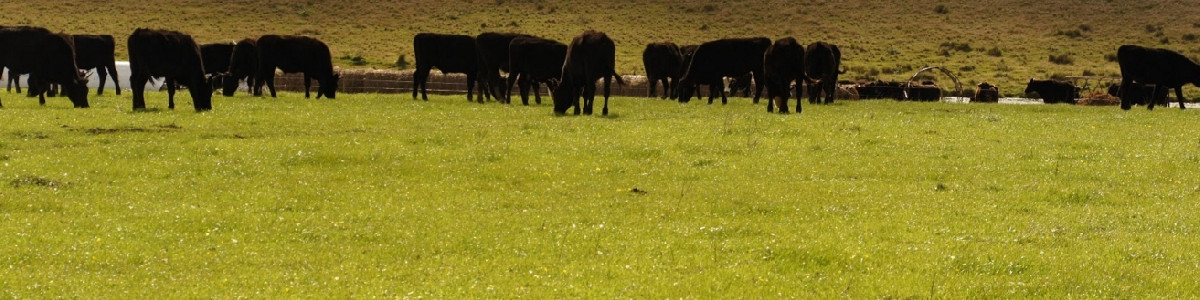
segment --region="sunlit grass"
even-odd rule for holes
[[[732,298],[794,296],[803,298],[968,297],[1194,297],[1197,285],[1196,225],[1200,136],[1193,127],[1195,112],[1044,105],[1038,106],[867,101],[804,107],[804,114],[777,115],[741,97],[724,106],[633,98],[614,98],[611,116],[554,117],[549,105],[531,107],[468,103],[463,96],[437,96],[426,102],[393,95],[340,95],[337,100],[315,100],[284,92],[280,98],[216,97],[212,113],[165,109],[165,94],[151,93],[148,112],[130,112],[128,96],[92,97],[92,109],[74,109],[61,97],[40,108],[33,99],[1,93],[0,163],[0,283],[6,296],[123,298],[352,296],[461,298],[666,297]],[[185,94],[179,107],[191,107]]]

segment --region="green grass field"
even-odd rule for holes
[[[1194,110],[1121,111],[1113,107],[842,101],[830,106],[805,105],[804,114],[775,115],[741,97],[724,106],[634,98],[614,98],[611,116],[554,117],[548,104],[530,107],[468,103],[463,96],[438,96],[425,103],[403,95],[343,94],[336,100],[309,100],[288,92],[279,98],[215,97],[213,112],[194,113],[185,94],[178,110],[129,111],[129,96],[92,97],[92,109],[74,109],[61,97],[40,108],[34,100],[2,92],[0,116],[0,244],[0,296],[18,298],[298,298],[378,297],[383,298],[1008,298],[1196,298],[1200,273],[1198,198],[1200,157]],[[165,108],[165,93],[150,93],[149,107]]]
[[[823,40],[841,45],[848,79],[908,80],[920,68],[931,65],[949,67],[968,87],[984,81],[999,85],[1003,95],[1020,97],[1028,79],[1084,75],[1119,76],[1118,64],[1108,59],[1122,43],[1174,49],[1194,58],[1200,54],[1200,8],[1194,1],[1172,0],[1041,1],[1021,0],[972,1],[856,0],[665,1],[519,0],[315,0],[157,1],[13,0],[0,3],[0,25],[33,25],[70,33],[112,34],[118,38],[117,55],[125,58],[125,38],[138,27],[166,28],[191,33],[199,43],[229,42],[269,34],[301,34],[317,37],[329,44],[337,65],[347,68],[394,68],[399,57],[412,64],[412,36],[420,32],[476,35],[488,31],[528,33],[566,42],[588,28],[607,32],[617,44],[617,71],[622,74],[644,74],[640,53],[648,42],[671,41],[681,44],[696,44],[720,38],[763,36],[775,39],[790,36],[805,44]],[[1187,98],[1200,98],[1200,89],[1188,87]],[[943,87],[951,86],[948,77],[933,74]]]

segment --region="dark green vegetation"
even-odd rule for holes
[[[0,115],[0,266],[1,294],[20,298],[87,297],[106,298],[293,297],[572,298],[774,298],[780,295],[804,298],[997,298],[1187,298],[1196,297],[1200,239],[1196,240],[1200,158],[1194,111],[1152,111],[1058,105],[997,105],[866,101],[807,107],[803,115],[772,115],[741,97],[725,107],[633,98],[615,98],[611,117],[553,117],[548,105],[530,107],[470,104],[459,96],[436,96],[426,103],[384,95],[347,94],[335,101],[314,101],[289,92],[276,99],[218,97],[215,111],[197,114],[189,110],[129,112],[127,96],[93,98],[92,109],[73,109],[62,99],[40,108],[31,99],[10,97]],[[150,107],[164,107],[164,93],[150,93]]]
[[[187,0],[165,2],[113,1],[48,1],[14,0],[0,3],[0,24],[42,26],[57,31],[112,34],[122,38],[141,26],[170,28],[190,33],[201,43],[227,41],[269,33],[313,35],[327,42],[342,67],[368,66],[393,69],[401,54],[412,64],[411,37],[420,31],[474,35],[486,31],[530,33],[566,42],[589,27],[607,32],[616,42],[618,71],[624,74],[643,74],[640,53],[646,43],[668,40],[687,45],[725,37],[766,36],[773,39],[792,35],[805,44],[820,40],[842,45],[849,78],[878,78],[888,80],[906,80],[924,65],[941,65],[957,71],[968,85],[985,81],[1000,85],[1002,94],[1017,96],[1029,78],[1088,75],[1118,75],[1117,63],[1107,59],[1121,43],[1165,47],[1193,56],[1200,52],[1200,7],[1189,1],[1047,1],[1023,0],[934,2],[922,1],[774,1],[587,1],[583,0],[369,1],[209,1]],[[124,56],[124,42],[119,42],[117,55]]]

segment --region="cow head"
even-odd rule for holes
[[[1024,92],[1027,95],[1034,92],[1036,88],[1036,82],[1031,78],[1027,84],[1027,87]]]
[[[212,85],[202,81],[201,83],[189,85],[188,87],[193,100],[194,107],[196,111],[207,111],[212,109],[212,105],[211,101],[212,97]]]
[[[229,73],[224,73],[223,77],[222,86],[222,94],[227,97],[232,97],[236,91],[239,85],[240,78],[235,78]]]
[[[62,86],[64,91],[67,95],[69,100],[72,102],[75,108],[89,108],[88,98],[88,89],[87,85],[88,81],[81,72],[78,78],[76,78],[73,83],[63,84]]]
[[[320,86],[318,91],[317,98],[319,98],[323,95],[330,99],[335,99],[337,87],[340,80],[340,74],[333,73],[325,80],[319,82]]]
[[[579,99],[581,96],[581,87],[577,84],[573,83],[570,79],[564,78],[562,83],[552,92],[552,96],[554,104],[554,111],[556,115],[561,115],[566,114],[567,109],[571,108],[572,106],[576,107],[576,114],[579,114]]]

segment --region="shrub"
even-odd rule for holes
[[[1083,24],[1079,26],[1079,30],[1082,31],[1086,32],[1090,32],[1092,28],[1091,27],[1091,26],[1087,24]]]
[[[1200,37],[1200,36],[1199,36],[1195,34],[1186,34],[1182,36],[1183,40],[1190,42],[1195,41]]]
[[[969,65],[965,66],[963,66],[958,69],[963,72],[968,72],[973,71],[975,70],[975,66]]]
[[[1003,54],[1001,50],[997,47],[994,47],[988,50],[987,51],[987,55],[995,57],[999,57],[1003,56]]]
[[[1109,62],[1117,62],[1118,58],[1116,54],[1106,54],[1105,56],[1105,60]]]
[[[943,4],[939,4],[934,8],[934,12],[938,14],[948,14],[949,12],[949,10],[947,6]]]
[[[1071,38],[1082,38],[1084,37],[1083,33],[1079,30],[1069,30],[1067,31],[1060,30],[1056,31],[1055,35],[1061,36],[1065,36]]]
[[[1049,61],[1056,64],[1061,65],[1072,65],[1073,63],[1073,59],[1070,55],[1066,54],[1061,54],[1063,55],[1050,55],[1049,57]]]
[[[395,63],[395,66],[402,70],[407,69],[409,68],[410,64],[406,59],[406,56],[402,53],[398,58]]]

